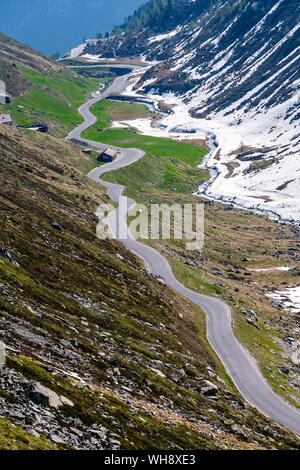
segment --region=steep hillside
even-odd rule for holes
[[[299,27],[300,6],[296,0],[269,0],[264,2],[224,0],[214,1],[181,1],[173,0],[170,14],[159,13],[155,21],[148,17],[143,27],[135,18],[129,20],[128,25],[138,24],[138,30],[123,27],[127,33],[117,34],[109,40],[103,40],[100,44],[86,49],[83,53],[96,54],[102,57],[138,55],[154,64],[135,85],[135,90],[152,95],[163,94],[165,103],[173,107],[174,115],[161,121],[164,132],[216,136],[214,144],[220,147],[207,158],[206,166],[211,169],[213,179],[210,184],[200,190],[210,197],[235,202],[247,208],[257,208],[275,216],[290,219],[300,220],[300,206],[298,195],[300,165],[299,156],[299,48],[300,44]],[[234,161],[235,168],[230,178],[226,177],[228,165]]]
[[[79,160],[76,146],[49,137],[2,126],[0,136],[1,180],[0,209],[1,213],[0,300],[0,317],[1,339],[6,344],[8,353],[6,367],[0,371],[0,415],[22,428],[22,447],[50,448],[51,444],[60,448],[161,448],[163,435],[165,448],[238,448],[297,447],[291,435],[243,403],[232,389],[218,363],[200,334],[203,327],[202,313],[156,280],[149,278],[136,259],[118,243],[97,240],[95,210],[99,202],[106,199],[100,187],[71,167]],[[1,427],[9,425],[1,420],[0,433],[0,447],[4,448],[11,443],[1,432]],[[30,435],[41,440],[35,442]]]
[[[24,45],[5,35],[0,32],[0,80],[4,81],[6,85],[7,93],[13,97],[19,96],[29,88],[30,84],[22,75],[17,66],[30,68],[40,73],[48,75],[52,72],[57,72],[62,70],[61,66],[48,58],[41,53],[28,46]]]
[[[90,93],[97,90],[101,82],[109,79],[85,78],[68,69],[63,65],[51,60],[41,53],[4,35],[0,33],[0,80],[5,83],[6,93],[11,97],[11,103],[0,107],[0,111],[11,114],[15,124],[27,126],[37,122],[46,123],[52,135],[64,136],[78,123],[80,123],[82,119],[77,110],[80,105],[85,102]]]

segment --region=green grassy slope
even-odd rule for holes
[[[127,148],[133,147],[142,149],[146,152],[157,155],[177,158],[182,162],[194,166],[200,163],[207,150],[190,144],[178,142],[169,139],[153,137],[142,135],[126,129],[109,129],[99,133],[97,130],[99,126],[97,124],[83,132],[83,138],[99,141],[108,144],[120,146]]]
[[[45,122],[49,125],[51,133],[56,135],[63,136],[77,124],[82,122],[82,118],[77,111],[79,106],[86,101],[90,92],[95,91],[98,87],[101,79],[87,79],[79,76],[68,70],[53,71],[49,75],[45,75],[31,69],[22,67],[17,67],[21,75],[30,85],[26,92],[20,96],[13,99],[11,104],[4,106],[3,110],[10,113],[17,124],[24,125],[28,125],[35,121],[40,121]]]
[[[92,133],[96,137],[95,140],[102,138],[102,133],[100,136],[98,133],[98,128],[105,129],[109,128],[111,121],[121,121],[125,119],[133,119],[151,117],[157,116],[155,113],[151,113],[148,109],[146,105],[142,104],[122,102],[109,100],[102,100],[94,105],[91,109],[92,113],[97,117],[97,123],[91,128],[87,130],[87,133]]]
[[[11,104],[0,107],[0,112],[6,112],[11,114],[16,124],[23,125],[29,125],[38,121],[48,124],[50,134],[63,137],[74,127],[74,123],[82,123],[82,118],[77,111],[78,107],[86,101],[90,92],[97,90],[100,82],[108,80],[99,78],[85,78],[68,69],[62,64],[53,61],[39,52],[27,47],[4,35],[0,34],[0,80],[5,82],[7,92],[11,98]]]
[[[57,450],[56,446],[44,437],[37,438],[32,435],[27,433],[19,426],[15,426],[10,423],[7,419],[0,418],[0,450],[18,450],[16,451],[25,450]]]
[[[62,69],[61,65],[51,60],[41,53],[1,33],[0,34],[0,80],[5,81],[7,93],[11,96],[15,97],[19,96],[27,90],[30,85],[21,74],[18,67],[25,67],[37,71],[42,74],[47,75],[53,72],[57,72]]]
[[[131,195],[138,198],[147,198],[147,194],[155,192],[174,192],[186,194],[197,189],[200,180],[208,178],[207,172],[197,168],[207,150],[196,145],[163,138],[152,137],[139,134],[132,129],[109,129],[111,122],[115,120],[119,121],[140,118],[152,118],[158,115],[151,113],[145,105],[105,100],[94,105],[91,110],[97,118],[97,123],[83,133],[84,138],[124,147],[140,148],[146,152],[145,157],[131,166],[105,176],[106,180],[117,181],[127,187]],[[98,128],[105,129],[99,132]]]

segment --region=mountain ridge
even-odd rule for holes
[[[134,90],[154,97],[162,94],[167,104],[184,108],[186,114],[185,121],[201,135],[201,129],[216,135],[219,146],[221,161],[216,160],[214,154],[209,162],[210,168],[217,168],[218,176],[206,194],[226,202],[233,202],[236,198],[247,208],[259,207],[264,211],[284,219],[300,221],[300,202],[297,194],[300,166],[299,156],[300,145],[299,134],[300,62],[299,55],[300,39],[299,30],[300,6],[296,0],[269,0],[262,3],[244,0],[221,0],[217,2],[186,1],[182,4],[174,0],[173,30],[157,31],[151,27],[119,35],[88,48],[83,52],[103,57],[120,56],[135,55],[149,62],[149,68],[135,84]],[[243,154],[243,147],[253,149],[248,161],[232,158],[233,154]],[[226,181],[226,167],[234,159],[236,167],[233,177]],[[169,132],[176,127],[177,116],[170,120]],[[257,204],[248,195],[254,187],[254,197],[259,197]],[[180,9],[184,5],[187,17],[180,18]],[[251,159],[261,162],[255,168]],[[291,182],[290,173],[297,177]],[[230,188],[226,189],[225,184],[231,182]],[[168,119],[162,121],[163,125],[167,125]],[[272,199],[268,204],[262,199]]]

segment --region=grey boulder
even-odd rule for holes
[[[29,391],[28,396],[33,402],[40,405],[57,409],[65,405],[74,406],[74,404],[64,396],[60,396],[55,392],[39,383],[40,382],[33,382],[30,387]]]

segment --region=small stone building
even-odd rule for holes
[[[113,149],[109,148],[108,148],[102,152],[98,155],[97,160],[100,162],[104,162],[108,163],[111,162],[116,159],[117,155],[117,151]]]

